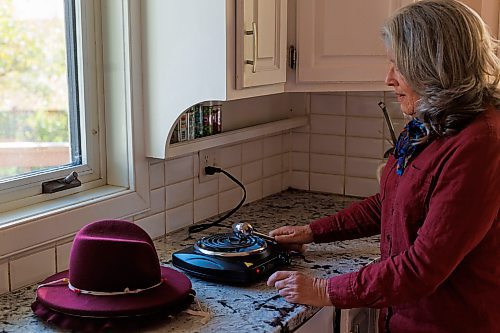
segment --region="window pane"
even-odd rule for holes
[[[77,82],[74,65],[74,48],[72,6],[70,0],[65,4],[65,0],[0,0],[0,180],[35,172],[38,173],[67,165],[76,165],[80,163],[79,127],[76,106]]]

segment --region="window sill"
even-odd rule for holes
[[[138,193],[127,188],[107,185],[64,197],[0,214],[0,258],[14,255],[20,252],[24,252],[73,235],[85,225],[93,221],[104,219],[122,219],[143,212],[149,208],[149,198],[144,198]]]

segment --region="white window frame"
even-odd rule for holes
[[[78,61],[76,78],[78,78],[79,94],[78,104],[80,109],[81,150],[85,157],[82,161],[82,165],[76,166],[63,166],[38,172],[31,175],[14,177],[11,181],[2,183],[0,190],[0,212],[5,212],[79,192],[106,184],[106,167],[104,158],[106,149],[104,140],[105,136],[104,129],[104,117],[100,117],[104,112],[103,86],[103,77],[101,68],[102,60],[101,26],[99,0],[75,0],[75,24],[79,27],[76,31],[75,41]],[[49,195],[42,193],[42,182],[63,178],[73,171],[77,172],[83,186]]]
[[[105,162],[106,184],[77,193],[56,197],[52,200],[34,204],[0,214],[0,260],[7,257],[65,239],[73,235],[85,225],[93,221],[104,219],[125,219],[149,209],[150,205],[149,192],[149,164],[144,152],[144,140],[142,106],[142,80],[141,57],[140,0],[100,0],[103,57],[101,69],[104,73],[102,89],[97,90],[105,92],[101,97],[104,102],[105,116],[104,120],[106,136],[106,147]]]

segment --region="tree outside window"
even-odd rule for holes
[[[68,85],[64,4],[63,0],[1,0],[0,5],[0,180],[37,170],[71,163],[68,123]]]

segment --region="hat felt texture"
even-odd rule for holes
[[[182,309],[191,303],[193,297],[192,284],[185,274],[170,268],[160,266],[154,245],[148,234],[140,227],[130,222],[115,220],[105,220],[92,223],[82,228],[75,237],[70,256],[69,269],[48,277],[36,290],[36,300],[32,305],[33,311],[43,319],[62,322],[68,327],[68,320],[61,320],[57,315],[70,316],[65,319],[78,316],[80,323],[82,318],[95,319],[103,318],[114,319],[153,315],[166,311],[170,312]]]

